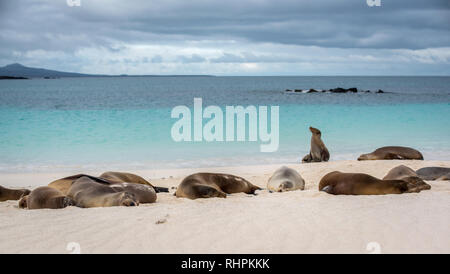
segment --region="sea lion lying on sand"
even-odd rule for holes
[[[182,180],[175,193],[175,196],[179,198],[183,197],[191,199],[217,197],[226,198],[227,194],[243,192],[249,194],[254,194],[256,190],[262,189],[252,184],[243,178],[229,174],[211,173],[197,173],[188,176]]]
[[[431,189],[431,186],[425,182],[417,175],[415,171],[408,167],[404,165],[400,165],[390,170],[387,175],[382,179],[385,180],[402,180],[407,182],[408,184],[408,189],[412,192],[419,192],[422,190],[426,190]]]
[[[401,180],[381,180],[367,174],[359,173],[343,173],[338,171],[334,171],[325,175],[321,180],[319,184],[319,191],[324,191],[330,194],[339,195],[373,195],[394,194],[398,194],[412,192],[419,192],[420,190],[408,188],[408,182]]]
[[[117,189],[108,184],[100,183],[88,177],[84,176],[74,181],[69,189],[67,196],[73,199],[78,207],[88,208],[95,207],[127,206],[138,206],[139,203],[135,195],[129,192],[125,191],[121,188]]]
[[[74,182],[78,179],[82,177],[87,177],[97,182],[101,182],[105,184],[112,184],[115,182],[111,182],[105,179],[104,179],[97,177],[84,174],[76,174],[78,175],[74,175],[58,179],[48,184],[48,186],[54,188],[58,190],[64,194],[67,195],[69,190],[73,183]]]
[[[442,167],[426,167],[418,170],[416,172],[421,179],[426,180],[450,180],[450,168]]]
[[[11,189],[0,186],[0,202],[6,201],[9,200],[18,200],[22,198],[23,196],[28,195],[31,191],[27,189]]]
[[[156,187],[151,184],[147,181],[141,177],[137,175],[129,173],[117,172],[105,172],[99,177],[83,174],[79,174],[70,176],[60,179],[51,182],[48,186],[52,187],[59,190],[65,194],[67,194],[69,189],[74,181],[82,177],[87,177],[99,183],[110,185],[125,183],[144,185],[148,186],[152,188],[157,192],[168,192],[168,188],[160,187]]]
[[[19,203],[19,208],[38,209],[57,209],[64,208],[68,206],[72,206],[76,204],[72,199],[66,196],[61,192],[56,189],[50,187],[44,186],[45,187],[40,187],[33,190],[29,195],[22,197]]]
[[[388,146],[382,147],[377,149],[371,153],[365,154],[360,155],[358,159],[359,161],[364,160],[391,160],[395,159],[402,160],[424,160],[423,155],[418,151],[412,148],[407,147],[395,146]]]
[[[268,179],[267,187],[270,191],[275,192],[279,192],[290,191],[299,189],[304,191],[305,182],[299,173],[293,169],[283,166],[274,172],[274,174]]]
[[[330,157],[329,151],[328,150],[325,145],[321,139],[321,131],[315,128],[311,127],[309,127],[310,130],[312,134],[311,141],[311,146],[310,153],[305,156],[302,160],[302,162],[317,162],[328,161]]]
[[[113,184],[109,186],[111,187],[118,192],[127,192],[133,194],[139,203],[143,204],[146,203],[153,203],[156,201],[157,197],[155,190],[153,187],[146,185],[131,183],[116,183],[118,184]]]
[[[115,172],[109,171],[104,173],[99,176],[100,178],[107,179],[108,181],[120,183],[132,183],[146,185],[153,187],[157,193],[162,192],[169,192],[168,188],[154,186],[142,177],[135,174],[123,172]]]

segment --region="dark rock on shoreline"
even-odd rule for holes
[[[0,80],[19,80],[24,79],[28,79],[30,78],[23,77],[7,76],[0,76]]]
[[[288,92],[307,93],[316,93],[321,91],[322,92],[341,93],[350,93],[348,92],[354,93],[358,93],[358,90],[356,87],[348,88],[349,89],[338,87],[336,88],[335,88],[327,90],[317,90],[312,88],[308,90],[298,89],[290,90],[292,89],[287,89],[284,91]],[[359,92],[371,93],[370,92],[372,91],[368,90],[364,91],[365,90],[360,90]],[[386,92],[380,89],[379,90],[374,93],[384,93]]]

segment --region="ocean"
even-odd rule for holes
[[[360,154],[370,152],[379,147],[389,145],[397,145],[414,147],[422,152],[426,160],[450,160],[450,77],[197,77],[100,77],[16,80],[0,80],[0,172],[73,171],[147,169],[245,165],[262,164],[297,163],[309,151],[311,134],[307,127],[312,126],[322,130],[322,138],[331,153],[330,161],[341,160],[355,160]],[[175,142],[171,136],[171,129],[177,119],[171,118],[171,110],[182,104],[192,109],[194,98],[202,98],[203,106],[217,105],[225,111],[225,106],[279,106],[279,146],[276,152],[260,152],[260,142]],[[286,89],[328,89],[338,87],[372,90],[372,93],[343,94],[321,93],[302,94],[285,92]],[[379,88],[387,93],[374,94]]]

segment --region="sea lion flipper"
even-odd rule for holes
[[[333,190],[332,186],[328,185],[324,187],[319,191],[323,191],[326,192],[330,194],[332,194],[332,188]]]
[[[321,152],[321,160],[326,162],[327,161],[329,160],[330,156],[329,152],[325,147]]]
[[[303,159],[302,158],[302,162],[307,162],[305,163],[311,162],[311,158],[312,159],[310,152],[309,154],[305,155]]]

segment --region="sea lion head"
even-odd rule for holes
[[[76,202],[72,199],[71,198],[66,196],[65,198],[64,196],[63,202],[63,206],[64,208],[70,206],[76,206]]]
[[[415,176],[411,176],[411,177],[402,178],[402,182],[403,181],[407,182],[407,188],[408,188],[407,192],[419,192],[423,190],[428,190],[432,187],[420,178]]]
[[[25,189],[23,191],[23,195],[22,193],[21,198],[30,194],[31,192],[31,190]]]
[[[28,195],[22,195],[22,197],[19,201],[18,206],[19,208],[24,209],[28,208],[27,203]]]
[[[312,134],[314,135],[321,136],[321,131],[318,129],[314,128],[310,126],[309,128]]]
[[[294,187],[295,186],[291,183],[293,182],[287,181],[285,181],[281,183],[278,189],[278,192],[283,192],[288,191]]]
[[[367,154],[363,154],[359,156],[357,160],[359,161],[364,160],[376,160],[378,159],[371,154],[373,153],[369,153]]]
[[[136,198],[134,194],[126,192],[125,192],[120,195],[119,205],[122,206],[139,206],[139,203]]]

